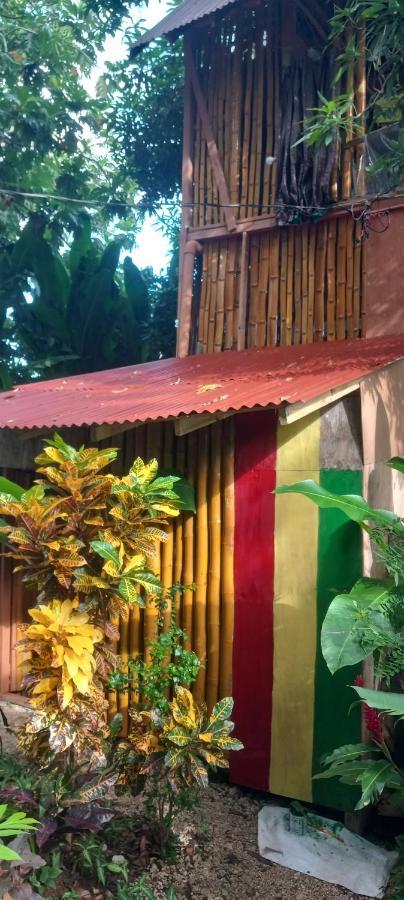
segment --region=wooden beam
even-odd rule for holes
[[[331,390],[307,402],[298,402],[294,404],[287,405],[279,412],[279,421],[281,425],[289,425],[301,419],[358,390],[360,387],[360,382],[353,382],[340,388]]]
[[[245,349],[246,343],[246,324],[247,312],[248,290],[249,258],[249,239],[248,232],[245,231],[242,235],[242,242],[240,268],[239,297],[238,327],[237,350]]]
[[[246,218],[237,221],[235,230],[230,235],[225,225],[209,225],[190,228],[188,232],[189,239],[194,239],[198,241],[211,240],[233,237],[237,238],[245,232],[265,232],[278,227],[275,214]],[[393,196],[381,198],[362,198],[333,206],[318,222],[328,221],[346,215],[351,215],[352,211],[360,210],[367,201],[373,212],[393,211],[398,208],[404,208],[404,196]],[[316,224],[307,220],[301,223],[282,227],[289,227],[298,228],[308,224]]]
[[[140,422],[134,423],[128,422],[120,424],[114,424],[110,425],[106,424],[92,426],[90,433],[91,440],[98,443],[99,442],[126,432],[135,428],[144,423]]]
[[[236,230],[236,221],[231,205],[230,196],[219,153],[209,117],[209,113],[195,66],[192,53],[189,53],[187,57],[187,68],[191,82],[196,102],[198,112],[201,120],[202,128],[206,143],[215,181],[218,189],[220,203],[223,209],[227,232]]]
[[[203,428],[211,425],[218,421],[229,418],[235,414],[234,409],[226,412],[209,413],[205,413],[189,415],[184,415],[175,420],[175,436],[180,437]]]

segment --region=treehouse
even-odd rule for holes
[[[404,267],[399,247],[404,217],[402,196],[376,200],[367,194],[366,149],[363,115],[366,104],[365,34],[357,35],[358,54],[334,85],[344,42],[353,39],[349,33],[336,45],[329,44],[329,20],[335,5],[329,0],[200,0],[186,0],[133,46],[134,57],[145,45],[163,36],[173,41],[183,34],[185,75],[184,103],[181,258],[178,317],[178,356],[268,346],[300,344],[404,331],[402,306],[397,304]],[[335,132],[327,145],[310,146],[302,141],[303,123],[319,103],[319,96],[331,98],[337,90],[351,98],[349,114],[355,114],[356,126],[340,136]]]
[[[337,592],[349,590],[362,571],[362,539],[359,527],[333,510],[320,510],[303,497],[273,494],[275,487],[310,477],[332,492],[361,494],[362,490],[372,505],[404,511],[402,476],[383,465],[392,455],[404,455],[404,340],[402,336],[279,348],[264,348],[159,361],[131,367],[22,386],[0,395],[0,445],[3,474],[22,484],[33,484],[34,457],[42,445],[42,439],[56,429],[74,446],[85,444],[119,448],[116,472],[126,472],[136,457],[159,459],[162,468],[182,472],[195,487],[196,513],[184,513],[171,527],[156,567],[166,586],[195,584],[195,591],[187,589],[177,610],[178,620],[204,664],[195,686],[196,696],[211,705],[221,696],[234,694],[236,730],[246,749],[232,756],[230,775],[235,783],[342,809],[352,808],[352,795],[332,782],[312,781],[322,755],[340,743],[356,742],[360,735],[359,711],[347,716],[352,699],[348,685],[355,673],[346,669],[331,677],[320,649],[320,628],[329,603]],[[31,601],[5,556],[1,557],[0,656],[1,692],[18,690],[18,658],[14,648],[19,626]],[[121,620],[119,652],[124,660],[143,651],[155,632],[156,607],[149,601],[145,610],[133,607],[127,620]],[[120,709],[127,726],[128,696],[110,694],[110,710]],[[372,558],[365,546],[365,574],[372,572]]]

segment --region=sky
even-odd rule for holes
[[[131,254],[134,263],[140,268],[152,267],[156,273],[166,268],[169,261],[170,251],[170,242],[159,230],[152,217],[147,216],[142,229],[137,238],[137,245],[133,250]],[[127,54],[127,47],[123,40],[123,34],[120,30],[116,35],[108,37],[103,53],[100,55],[98,64],[87,86],[91,90],[95,91],[95,85],[103,70],[103,65],[106,60],[113,61],[120,59],[124,59]],[[146,29],[153,27],[157,22],[161,20],[168,11],[168,5],[167,0],[149,0],[148,6],[144,4],[134,9],[134,18],[143,19],[142,26]]]

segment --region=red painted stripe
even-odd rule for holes
[[[233,656],[233,693],[235,700],[236,735],[245,744],[245,751],[231,754],[230,777],[233,782],[259,789],[268,790],[269,780],[273,670],[273,601],[274,579],[274,527],[275,499],[273,494],[276,484],[276,415],[273,411],[236,415],[235,468],[235,622]]]

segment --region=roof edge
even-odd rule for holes
[[[193,23],[221,10],[227,6],[233,5],[240,0],[185,0],[182,4],[169,12],[163,19],[145,33],[134,43],[130,49],[130,59],[135,58],[142,50],[146,46],[158,38],[171,35],[178,36],[184,32],[186,28],[193,24]]]

